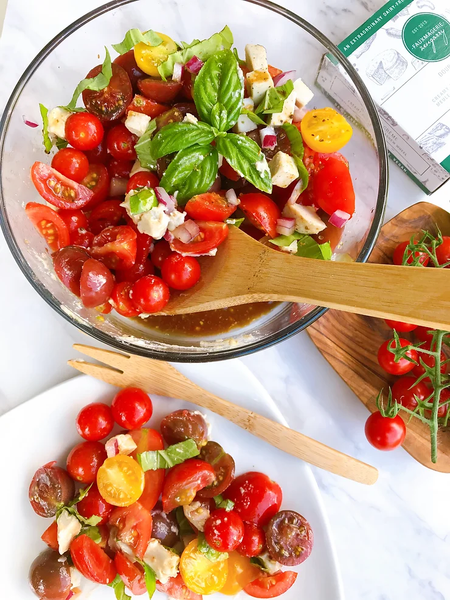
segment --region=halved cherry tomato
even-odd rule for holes
[[[163,280],[170,288],[183,291],[191,288],[199,282],[201,275],[201,270],[200,265],[197,259],[191,256],[182,256],[173,252],[164,262],[161,269],[161,275]]]
[[[327,107],[308,111],[301,122],[301,131],[303,138],[310,148],[321,153],[333,153],[339,151],[343,146],[347,144],[351,137],[353,132],[350,125],[342,115],[332,108]]]
[[[385,321],[388,326],[392,329],[394,330],[394,329],[398,332],[409,332],[414,331],[417,327],[417,325],[391,320],[386,319]]]
[[[244,523],[244,536],[242,541],[236,550],[240,554],[246,557],[257,557],[262,551],[265,544],[265,539],[264,530],[253,523]]]
[[[76,421],[77,430],[80,436],[89,441],[100,441],[110,434],[114,426],[114,422],[110,406],[104,403],[98,402],[94,402],[83,407],[77,416]]]
[[[300,514],[294,511],[289,510],[285,510],[277,513],[270,521],[266,528],[266,544],[270,557],[284,566],[295,566],[301,564],[310,556],[314,542],[314,537],[312,529],[308,521]]]
[[[70,476],[76,481],[86,484],[90,484],[94,482],[98,471],[100,467],[106,459],[106,451],[104,445],[99,442],[87,441],[79,444],[72,449],[67,458],[67,470]]]
[[[212,465],[215,472],[215,480],[211,485],[204,488],[198,492],[197,497],[203,499],[208,499],[223,493],[229,486],[234,478],[235,468],[235,460],[228,454],[224,450],[217,442],[209,441],[201,448],[199,458]]]
[[[109,191],[110,181],[110,177],[106,166],[102,164],[91,164],[88,173],[81,183],[92,193],[90,200],[83,208],[90,210],[95,207],[107,197]]]
[[[124,428],[131,430],[141,427],[149,420],[153,412],[153,407],[151,399],[146,392],[141,389],[134,387],[127,387],[117,392],[113,399],[111,407],[113,417],[117,424]]]
[[[393,375],[403,375],[411,371],[415,368],[415,363],[410,361],[405,357],[396,362],[394,353],[389,350],[395,347],[395,343],[393,339],[385,342],[380,347],[378,353],[378,362],[385,371]],[[406,356],[414,361],[418,362],[418,354],[416,350],[412,349],[407,352]],[[405,347],[411,344],[409,341],[400,337],[399,339],[401,347]]]
[[[133,88],[136,88],[137,84],[137,81],[145,76],[145,73],[138,68],[134,55],[134,49],[133,49],[125,53],[116,57],[113,62],[121,67],[126,71],[128,75]]]
[[[192,219],[207,221],[223,221],[232,215],[236,211],[237,206],[229,204],[223,196],[217,193],[203,193],[192,198],[188,201],[185,207],[185,210]]]
[[[80,280],[83,266],[86,261],[90,258],[90,254],[83,248],[74,246],[68,246],[61,249],[53,255],[53,263],[56,274],[62,283],[73,293],[78,296],[80,296]]]
[[[276,77],[276,76],[281,74],[283,71],[277,68],[272,66],[273,65],[268,65],[268,71],[272,78]]]
[[[115,285],[112,292],[110,301],[114,309],[121,315],[125,317],[137,317],[141,312],[135,308],[130,298],[130,294],[132,287],[132,283],[125,281],[114,284]]]
[[[235,551],[230,553],[227,561],[228,565],[228,574],[226,583],[220,591],[220,593],[229,596],[235,596],[240,592],[250,583],[260,576],[261,570],[250,562],[249,558],[242,555]]]
[[[168,286],[162,279],[154,275],[148,275],[141,278],[134,284],[130,294],[133,303],[137,310],[146,313],[153,313],[161,311],[169,301],[170,293]]]
[[[112,306],[108,301],[96,307],[95,306],[95,310],[101,314],[108,314],[111,312],[113,307]]]
[[[136,259],[134,265],[126,269],[117,269],[115,274],[117,282],[123,282],[134,283],[141,278],[154,273],[154,266],[148,257],[153,241],[151,237],[138,231],[136,227],[137,243]],[[130,220],[130,226],[135,227],[134,223]]]
[[[244,588],[244,592],[250,596],[257,598],[272,598],[277,597],[283,594],[291,588],[295,582],[298,574],[292,571],[286,571],[284,572],[280,572],[273,575],[261,575],[254,581],[250,583]]]
[[[121,552],[117,552],[114,558],[114,562],[118,573],[125,585],[132,594],[136,596],[142,595],[147,592],[144,570],[138,562],[133,562],[123,554]]]
[[[56,461],[52,461],[37,469],[31,481],[28,492],[29,500],[32,508],[36,514],[42,517],[55,517],[58,509],[62,504],[66,504],[72,500],[75,493],[75,489],[73,481],[66,470],[56,466]]]
[[[85,151],[85,154],[90,164],[106,164],[108,157],[105,140],[104,138],[97,147],[89,151]]]
[[[207,486],[212,484],[215,478],[215,473],[213,467],[204,461],[194,458],[192,458],[170,469],[167,474],[162,493],[163,512],[169,512],[178,506],[189,505],[194,498],[197,492]]]
[[[162,268],[162,265],[166,258],[170,255],[172,251],[168,242],[164,240],[162,240],[155,244],[154,249],[151,254],[151,260],[154,266],[160,269]]]
[[[197,118],[199,118],[198,112],[194,102],[190,101],[181,101],[183,102],[178,102],[173,105],[173,109],[174,108],[181,112],[184,116],[189,113],[196,117]]]
[[[167,59],[169,55],[177,51],[177,44],[168,36],[158,32],[159,37],[163,40],[162,43],[157,46],[151,46],[143,42],[137,44],[134,49],[135,59],[138,67],[147,74],[153,77],[160,77],[158,66],[163,63]]]
[[[57,524],[55,520],[45,531],[42,535],[41,538],[49,547],[55,551],[58,551],[59,546],[57,538]]]
[[[133,550],[138,558],[142,559],[145,553],[152,534],[152,517],[149,511],[142,506],[138,501],[129,506],[118,508],[114,510],[109,520],[109,525],[114,536]],[[129,456],[125,458],[132,460]]]
[[[208,595],[220,591],[226,582],[228,573],[228,565],[226,560],[212,561],[207,558],[206,555],[198,550],[198,540],[194,538],[185,549],[182,554],[180,561],[180,573],[187,587],[195,593]]]
[[[166,593],[168,597],[173,598],[173,600],[203,600],[202,596],[188,589],[182,578],[180,574],[175,577],[169,579],[166,584],[161,584],[158,580],[156,583],[156,587],[158,591],[162,593]]]
[[[224,497],[231,500],[235,503],[234,509],[241,517],[243,521],[254,523],[261,527],[267,524],[270,519],[277,513],[281,505],[282,499],[282,492],[280,486],[266,475],[258,472],[249,472],[236,477],[229,487],[224,493]]]
[[[154,188],[159,186],[159,180],[157,176],[151,172],[147,172],[141,171],[134,174],[129,180],[127,186],[127,193],[133,190],[143,187]]]
[[[228,227],[226,223],[223,223],[211,221],[197,221],[200,231],[199,236],[189,243],[184,243],[176,239],[171,242],[170,246],[172,250],[186,256],[198,256],[207,254],[216,248],[228,238]]]
[[[128,178],[133,167],[134,162],[130,160],[118,160],[110,156],[107,167],[110,177]]]
[[[25,211],[28,217],[39,233],[45,240],[49,247],[53,251],[57,251],[70,244],[70,238],[69,229],[64,221],[56,211],[45,205],[33,202],[26,204]]]
[[[116,63],[112,63],[112,76],[107,87],[99,91],[88,90],[84,90],[82,95],[84,104],[89,112],[97,116],[103,122],[113,121],[118,119],[124,115],[127,107],[130,103],[133,95],[131,82],[126,71]],[[102,66],[98,65],[87,74],[87,78],[91,78],[96,76],[102,71]]]
[[[108,132],[106,140],[108,152],[115,158],[118,160],[136,160],[136,152],[134,147],[138,139],[138,137],[130,132],[125,125],[121,123],[111,128]]]
[[[328,214],[331,215],[337,210],[341,210],[351,215],[355,213],[355,194],[351,177],[348,167],[342,160],[330,157],[324,164],[322,168],[314,175],[312,192],[316,204]]]
[[[124,507],[128,507],[136,502],[140,497],[143,491],[145,482],[143,470],[137,462],[129,456],[119,454],[110,458],[107,458],[99,469],[97,475],[97,485],[101,495],[107,502],[115,506]]]
[[[103,202],[94,208],[89,218],[89,223],[91,231],[96,235],[97,235],[106,228],[119,225],[126,220],[126,209],[121,206],[122,200],[112,198]]]
[[[220,552],[230,552],[237,549],[244,537],[244,524],[240,516],[234,510],[228,511],[222,508],[220,508],[212,512],[210,516],[206,522],[204,531],[206,540],[212,548]]]
[[[162,491],[165,475],[165,469],[145,471],[145,485],[144,490],[139,500],[140,504],[149,511],[153,509],[158,501]],[[136,459],[137,454],[149,451],[160,450],[164,450],[164,443],[161,434],[156,430],[149,428],[140,428],[129,432],[137,446],[136,450],[130,455]]]
[[[193,101],[194,81],[194,75],[190,73],[186,68],[182,75],[181,81],[183,85],[182,91],[182,95],[188,100]]]
[[[77,209],[87,207],[93,196],[93,192],[84,185],[78,183],[67,178],[54,169],[44,163],[39,162],[35,162],[31,169],[31,174],[32,180],[39,194],[48,202],[58,208],[67,209]]]
[[[224,158],[221,166],[219,169],[220,173],[228,179],[232,181],[238,181],[241,177],[239,173],[232,168],[225,158]]]
[[[430,258],[425,252],[415,251],[413,252],[409,249],[406,264],[412,264],[414,259],[417,258],[419,259],[419,263],[425,267],[428,265]],[[399,244],[396,248],[393,255],[393,263],[400,266],[403,265],[404,256],[405,256],[406,249],[410,242],[406,241]]]
[[[275,202],[265,194],[259,193],[242,194],[239,196],[240,200],[240,207],[245,215],[254,226],[263,231],[272,238],[277,237],[276,227],[277,221],[281,216],[280,210]]]
[[[130,267],[136,262],[137,244],[137,236],[134,230],[126,224],[122,226],[108,227],[95,236],[92,243],[91,252],[92,256],[102,262],[111,269],[125,269]]]
[[[65,126],[65,132],[67,141],[76,149],[80,151],[85,151],[94,150],[102,141],[104,134],[103,126],[99,118],[93,114],[86,112],[78,112],[70,115],[67,120]]]
[[[443,268],[450,268],[450,253],[450,236],[443,236],[443,242],[436,249],[436,256],[438,260],[439,265],[447,265]]]
[[[97,543],[84,533],[73,540],[70,546],[70,554],[75,567],[79,570],[82,575],[88,579],[97,583],[104,584],[109,584],[114,580],[117,571],[112,560]]]
[[[161,79],[151,78],[140,79],[138,83],[138,88],[145,97],[159,103],[172,103],[173,101],[180,92],[182,88],[182,83],[170,80],[166,81],[162,81]],[[148,115],[153,116],[157,115]]]
[[[94,236],[88,231],[89,227],[88,220],[84,212],[80,210],[62,210],[58,213],[66,224],[69,230],[70,240],[70,245],[78,246],[89,247]]]
[[[148,98],[142,95],[136,94],[133,99],[132,103],[128,107],[127,111],[132,111],[147,115],[153,119],[154,118],[162,114],[168,110],[169,106],[160,103]],[[138,81],[138,86],[140,87],[142,81]]]
[[[74,181],[79,182],[87,175],[89,168],[89,162],[85,154],[79,150],[72,148],[63,148],[56,153],[53,158],[51,164],[52,167],[63,175]]]
[[[110,517],[114,509],[112,505],[105,501],[99,492],[98,487],[94,484],[89,490],[87,494],[77,504],[77,510],[81,516],[87,519],[91,518],[93,515],[101,518],[98,525],[102,525],[106,523]]]
[[[114,284],[114,279],[109,269],[101,262],[90,257],[83,265],[81,273],[80,284],[80,296],[84,306],[87,308],[94,308],[106,302],[110,298]]]

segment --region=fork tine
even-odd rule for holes
[[[74,344],[73,348],[79,352],[92,358],[122,371],[125,370],[128,361],[130,357],[127,355],[112,351],[81,344]]]
[[[126,387],[127,383],[126,379],[123,373],[116,369],[83,361],[84,360],[69,360],[68,364],[75,369],[85,374],[101,380],[118,387]]]

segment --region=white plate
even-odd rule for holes
[[[29,566],[33,560],[46,547],[39,538],[51,521],[36,516],[28,501],[28,486],[35,470],[40,466],[58,458],[62,467],[70,448],[81,441],[75,429],[75,417],[83,406],[94,401],[111,401],[115,388],[92,378],[84,376],[69,380],[7,413],[0,418],[0,469],[1,477],[0,512],[2,519],[0,552],[1,598],[16,600],[31,600],[34,596],[28,586],[27,578]],[[340,600],[344,598],[336,559],[322,503],[316,483],[308,467],[301,461],[278,450],[212,413],[206,415],[212,426],[212,437],[223,445],[236,461],[237,474],[253,469],[263,471],[280,484],[284,495],[282,507],[298,511],[308,519],[314,531],[315,543],[311,557],[298,568],[299,575],[296,583],[291,590],[282,596],[284,600],[303,598],[310,600]],[[272,399],[252,374],[238,361],[198,365],[179,365],[180,369],[198,384],[214,393],[281,422],[283,418]],[[155,412],[149,424],[157,426],[163,415],[180,408],[193,406],[180,401],[152,396]],[[102,586],[95,589],[89,596],[92,600],[113,600],[114,596],[112,589]],[[163,594],[155,593],[154,600],[164,598]],[[230,598],[217,593],[216,598]]]

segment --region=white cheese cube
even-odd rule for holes
[[[280,246],[279,249],[284,252],[296,254],[298,250],[298,240],[294,240],[289,246]]]
[[[109,439],[105,444],[105,448],[108,458],[115,456],[119,454],[126,455],[130,455],[137,447],[131,435],[127,434],[119,434]]]
[[[241,114],[233,128],[234,133],[246,133],[257,129],[257,124],[252,121],[247,114]]]
[[[295,230],[300,233],[313,235],[323,231],[326,227],[326,225],[320,218],[313,207],[309,206],[303,206],[299,204],[293,204],[291,205],[287,204],[283,211],[283,216],[295,219]]]
[[[173,210],[169,215],[168,229],[169,231],[173,231],[174,230],[184,222],[186,217],[186,212],[181,212],[177,210]]]
[[[63,554],[68,551],[72,541],[80,532],[82,527],[81,524],[75,516],[71,514],[66,510],[63,510],[57,519],[57,537],[59,553]]]
[[[198,530],[202,532],[204,531],[205,524],[208,519],[210,515],[210,511],[208,506],[198,501],[194,501],[189,505],[183,506],[183,511],[185,516],[192,525]]]
[[[185,122],[193,124],[196,124],[198,121],[197,117],[196,117],[190,113],[187,113],[182,121]]]
[[[269,163],[269,167],[271,172],[273,185],[283,188],[286,188],[299,177],[298,169],[294,160],[291,156],[286,153],[279,151]]]
[[[150,172],[150,170],[142,166],[139,160],[140,159],[136,159],[132,168],[130,172],[130,177],[139,172]]]
[[[267,53],[265,47],[261,45],[247,44],[245,47],[245,54],[247,67],[252,71],[262,71],[267,72],[268,70]]]
[[[248,109],[246,110],[254,111],[255,106],[254,101],[250,98],[244,98],[243,101],[243,108]]]
[[[314,94],[310,89],[301,79],[297,79],[294,83],[294,89],[296,96],[296,105],[300,108],[306,105],[311,101],[314,96]]]
[[[165,584],[171,578],[177,576],[179,563],[180,559],[178,555],[164,547],[159,540],[153,538],[150,541],[143,559],[155,572],[156,578],[161,584]]]
[[[161,205],[156,206],[149,211],[141,214],[138,223],[137,222],[138,229],[141,233],[145,233],[156,240],[160,239],[163,237],[167,230],[169,222],[169,216],[164,211],[164,207]]]
[[[296,97],[296,93],[294,90],[286,99],[283,105],[283,110],[279,113],[274,113],[270,115],[269,125],[274,126],[281,126],[285,123],[292,123],[293,118],[295,109]]]
[[[258,71],[251,71],[246,76],[247,87],[251,98],[256,106],[263,99],[268,89],[273,88],[274,86],[272,78],[268,72]]]
[[[48,133],[52,135],[56,136],[62,139],[66,139],[65,134],[65,125],[68,118],[72,113],[64,109],[59,107],[54,107],[48,114]]]
[[[126,128],[132,133],[140,138],[145,132],[151,119],[148,115],[129,110],[125,123]]]

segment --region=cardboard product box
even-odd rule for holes
[[[390,156],[426,193],[431,194],[450,178],[450,4],[448,0],[390,0],[338,46],[357,70],[377,105],[385,133]],[[364,122],[364,108],[351,82],[333,55],[324,55],[317,78],[317,85],[346,112],[368,129],[371,123]]]

